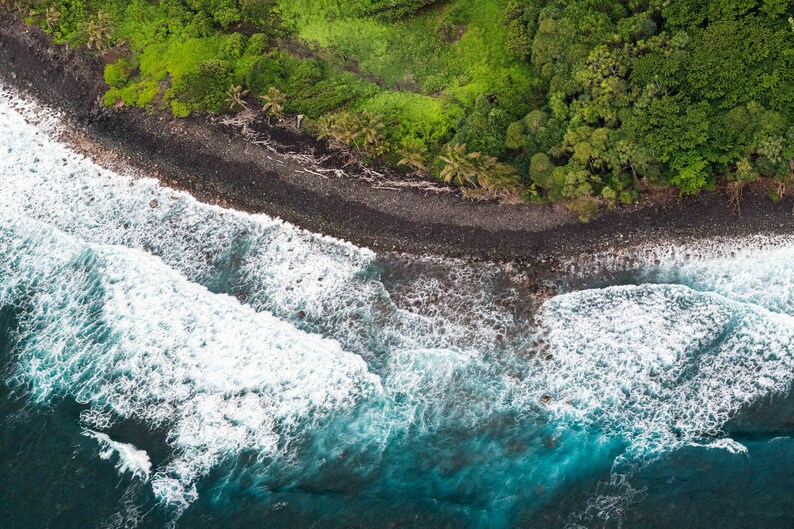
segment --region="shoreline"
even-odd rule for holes
[[[64,114],[68,125],[87,141],[82,149],[102,163],[100,152],[111,151],[115,160],[158,178],[166,185],[189,192],[200,201],[278,217],[301,228],[345,240],[381,252],[395,251],[416,254],[432,254],[478,260],[544,263],[605,250],[616,250],[660,240],[675,241],[756,234],[794,233],[794,196],[773,204],[762,189],[746,189],[740,216],[730,209],[727,197],[719,190],[685,198],[677,197],[655,204],[646,197],[637,205],[606,211],[585,225],[560,205],[508,205],[464,200],[457,191],[435,193],[415,188],[393,189],[375,185],[360,168],[345,168],[346,176],[333,175],[346,162],[342,156],[306,135],[257,121],[250,126],[258,137],[273,138],[266,147],[216,119],[205,115],[178,119],[162,112],[102,106],[104,87],[100,57],[54,45],[46,34],[7,16],[0,16],[0,77]]]

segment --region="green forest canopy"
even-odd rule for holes
[[[361,150],[364,156],[429,172],[452,182],[496,193],[519,193],[526,199],[563,200],[586,212],[597,203],[631,202],[648,185],[670,184],[688,194],[711,188],[721,179],[742,184],[761,176],[778,180],[781,192],[791,182],[794,169],[794,0],[103,0],[41,0],[25,7],[28,19],[64,42],[111,50],[116,61],[106,67],[106,103],[145,107],[169,107],[176,115],[227,110],[243,100],[232,96],[263,97],[271,112],[303,113],[319,135]],[[11,0],[0,0],[7,8],[20,5]]]

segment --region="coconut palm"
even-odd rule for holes
[[[361,136],[362,130],[360,120],[354,115],[349,113],[345,113],[337,116],[333,129],[334,138],[339,142],[350,145]]]
[[[315,126],[316,127],[317,135],[318,139],[323,139],[325,138],[333,140],[335,139],[333,134],[334,130],[335,121],[333,115],[327,114],[320,117]]]
[[[60,13],[56,7],[50,7],[45,10],[44,15],[44,20],[47,27],[49,31],[53,31],[53,27],[60,21]]]
[[[438,157],[445,164],[440,174],[441,178],[448,183],[455,183],[459,185],[470,185],[477,188],[478,164],[481,156],[479,152],[467,153],[466,144],[455,144],[455,146],[447,145],[445,154]]]
[[[244,97],[250,92],[247,90],[243,90],[242,86],[238,85],[231,85],[225,94],[227,95],[226,100],[229,106],[229,108],[233,110],[237,108],[246,109],[249,107],[245,104]]]
[[[516,170],[511,166],[499,162],[496,158],[488,156],[481,156],[479,161],[477,181],[480,186],[487,191],[496,192],[514,190],[519,184],[518,176]]]
[[[266,94],[260,97],[264,103],[262,110],[269,113],[279,119],[283,116],[284,106],[286,102],[286,97],[284,93],[277,88],[271,86],[268,90]]]
[[[87,48],[100,50],[106,47],[109,43],[111,39],[110,18],[106,13],[100,12],[94,20],[89,21],[85,31],[88,33]]]
[[[427,150],[422,142],[414,138],[407,138],[403,141],[402,148],[397,151],[401,158],[398,162],[398,165],[404,165],[410,167],[416,171],[423,171],[427,170],[425,163],[425,157],[427,153]]]
[[[382,120],[378,115],[366,111],[361,113],[359,118],[360,128],[360,134],[364,139],[365,145],[370,146],[377,146],[380,142],[380,133],[384,127]]]

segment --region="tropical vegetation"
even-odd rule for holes
[[[198,112],[231,112],[254,106],[278,121],[286,114],[302,115],[309,130],[337,146],[359,152],[363,158],[429,175],[481,193],[566,202],[587,218],[598,204],[631,203],[644,189],[670,185],[690,195],[723,184],[737,191],[761,177],[774,184],[771,196],[778,199],[794,181],[794,0],[43,0],[0,0],[0,9],[14,11],[53,36],[55,42],[86,46],[107,58],[105,104],[168,109],[179,117]]]

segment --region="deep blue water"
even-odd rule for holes
[[[794,377],[794,241],[785,238],[711,242],[685,248],[664,245],[636,250],[630,259],[595,256],[585,272],[558,278],[564,293],[547,300],[535,297],[524,273],[507,265],[469,264],[454,260],[381,256],[346,243],[307,233],[264,216],[251,216],[200,204],[153,181],[101,170],[52,138],[58,120],[0,89],[0,442],[0,528],[228,527],[316,528],[460,527],[787,528],[794,525],[793,381]]]

